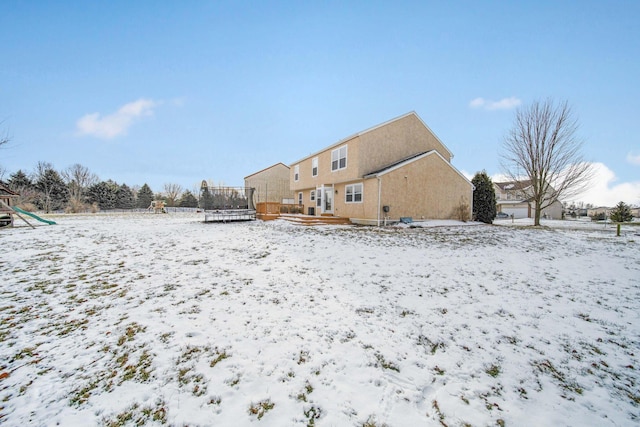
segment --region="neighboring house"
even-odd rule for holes
[[[516,219],[523,218],[533,218],[535,214],[535,202],[531,199],[532,191],[531,180],[522,180],[524,181],[495,182],[494,187],[496,195],[497,212],[502,212],[512,216]],[[561,201],[556,201],[541,211],[541,217],[549,219],[562,219],[562,213],[563,207]]]
[[[380,224],[384,221],[398,221],[402,216],[414,219],[443,219],[458,218],[460,207],[471,217],[473,184],[451,164],[452,153],[427,126],[414,111],[346,138],[290,165],[290,182],[296,203],[304,207],[304,213],[310,215],[332,215],[351,219],[355,224]]]
[[[278,163],[269,167],[245,177],[245,187],[250,187],[255,188],[254,195],[255,203],[269,202],[280,203],[293,203],[293,193],[290,188],[289,178],[290,174],[289,167],[282,163]]]
[[[601,206],[602,207],[598,207],[590,208],[587,211],[587,215],[590,217],[594,217],[602,215],[608,219],[613,209],[614,208]]]

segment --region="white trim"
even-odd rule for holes
[[[348,143],[332,150],[331,153],[331,172],[339,171],[347,168],[348,164]],[[344,147],[344,166],[340,168],[340,165],[342,158],[340,153]],[[334,160],[333,158],[336,151],[337,153],[337,166],[336,170],[333,167]]]
[[[312,165],[311,169],[312,173],[312,177],[318,177],[319,163],[317,155],[316,157],[312,158]],[[315,170],[315,175],[314,172],[314,168]],[[314,165],[315,162],[315,167]]]
[[[363,203],[364,201],[364,186],[362,182],[357,183],[349,184],[345,185],[345,204]],[[356,185],[360,187],[360,199],[359,201],[355,200],[355,197],[356,193],[355,189]],[[347,199],[348,189],[349,187],[353,187],[352,192],[352,201],[348,201]]]
[[[294,182],[298,182],[300,177],[299,168],[299,164],[294,166]]]

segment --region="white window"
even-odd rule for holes
[[[339,148],[332,151],[331,156],[332,163],[331,164],[331,170],[334,171],[346,168],[347,164],[347,145]]]
[[[363,199],[363,184],[358,184],[347,185],[345,188],[345,203],[361,203]]]
[[[299,179],[299,165],[295,165],[294,168],[294,181],[298,181]]]
[[[301,207],[303,203],[303,194],[304,193],[300,192],[298,194],[298,203]]]
[[[318,158],[316,157],[312,159],[312,176],[314,177],[318,175]]]
[[[315,190],[311,190],[310,193],[310,199],[311,201],[315,201]]]

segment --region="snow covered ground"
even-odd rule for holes
[[[432,223],[383,228],[338,226],[303,227],[281,221],[204,224],[202,214],[57,216],[58,225],[0,230],[0,423],[9,426],[165,425],[390,426],[440,425],[573,426],[631,426],[640,423],[640,227],[624,228],[621,238],[604,226],[530,228],[507,222],[499,226]]]

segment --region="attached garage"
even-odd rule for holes
[[[513,215],[513,217],[517,219],[524,218],[530,218],[530,208],[528,204],[519,203],[517,204],[501,204],[499,211],[500,211],[509,215]]]

